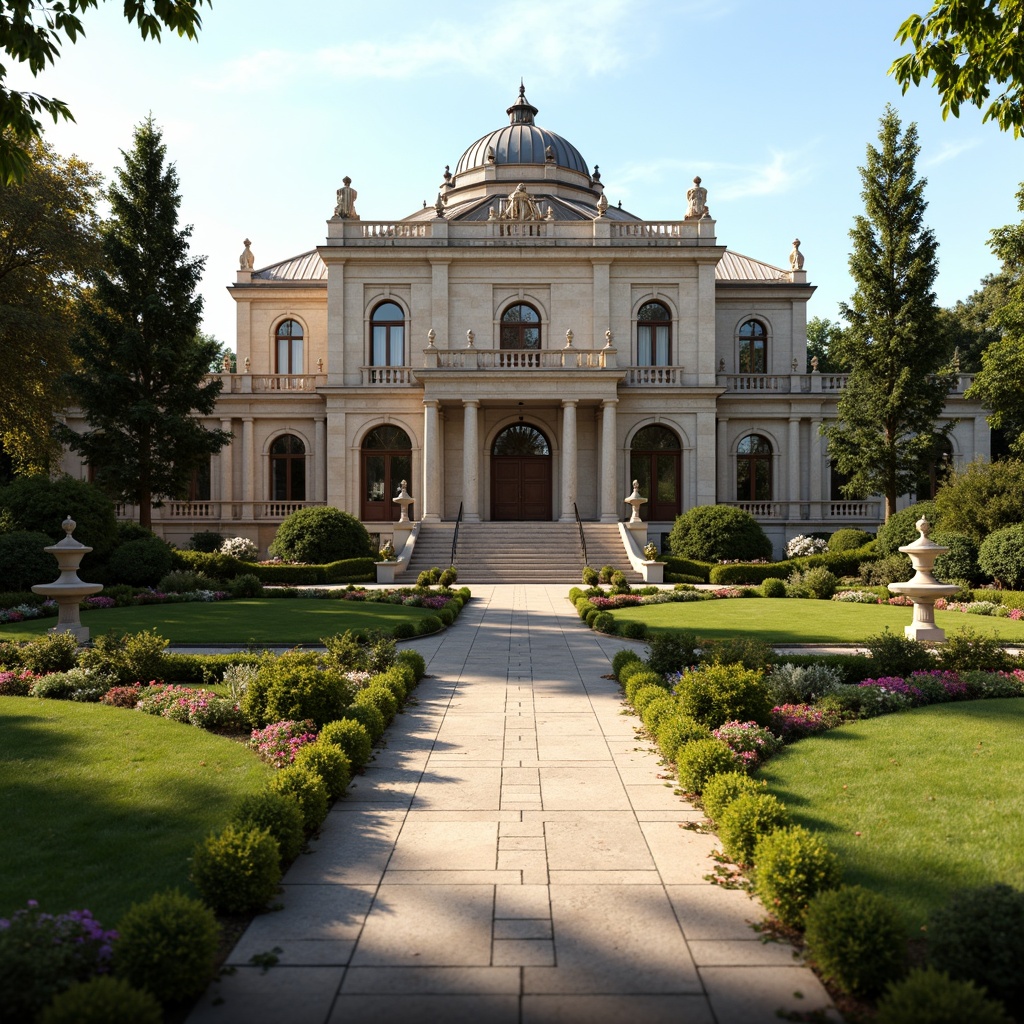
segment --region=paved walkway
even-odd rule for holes
[[[285,877],[282,909],[256,918],[228,959],[238,970],[213,985],[190,1016],[188,1024],[337,1024],[354,1021],[448,1024],[557,1024],[642,1021],[646,1024],[777,1024],[777,1009],[809,1011],[829,1005],[822,986],[786,945],[762,942],[748,925],[763,915],[745,893],[707,884],[715,838],[680,828],[680,822],[701,817],[660,775],[657,756],[635,738],[636,718],[624,715],[617,685],[604,677],[621,642],[586,630],[565,598],[566,586],[478,586],[454,628],[419,644],[430,673],[386,735],[386,745],[333,810],[310,853],[300,856]],[[249,959],[278,947],[279,963],[263,974]]]

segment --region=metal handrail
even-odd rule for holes
[[[453,534],[453,541],[451,551],[451,556],[450,565],[455,567],[456,559],[457,545],[460,525],[463,517],[463,504],[461,501],[457,518]]]
[[[582,522],[578,513],[578,509],[575,501],[573,504],[575,517],[579,532],[579,535],[582,549],[584,566],[588,565],[586,542]]]

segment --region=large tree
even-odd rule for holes
[[[834,354],[851,373],[838,404],[837,421],[822,428],[837,470],[848,478],[848,494],[879,493],[885,497],[886,520],[895,510],[897,497],[911,488],[923,462],[933,451],[936,433],[948,432],[949,426],[936,432],[935,423],[954,380],[950,372],[941,372],[948,357],[937,331],[937,305],[932,287],[937,273],[935,237],[923,223],[925,179],[917,177],[915,163],[919,149],[915,124],[902,131],[897,113],[889,106],[880,121],[879,148],[868,145],[866,166],[860,168],[865,215],[857,216],[850,234],[853,244],[848,264],[857,288],[850,301],[839,306],[848,325],[834,345]]]
[[[952,306],[939,311],[939,328],[945,339],[945,344],[957,353],[959,368],[966,373],[975,373],[981,366],[983,354],[987,348],[1002,337],[1003,331],[996,315],[1007,302],[1009,289],[1014,275],[1004,273],[987,275],[981,280],[980,285],[966,300],[959,300]]]
[[[0,184],[23,179],[32,159],[32,142],[41,136],[42,128],[37,115],[74,120],[65,101],[29,91],[10,90],[5,84],[9,65],[20,65],[35,76],[55,62],[65,41],[75,43],[85,32],[79,13],[98,6],[99,0],[4,0],[0,5],[0,48],[9,60],[0,63]],[[201,26],[201,18],[196,8],[213,0],[123,0],[124,15],[130,23],[136,24],[143,39],[150,37],[159,40],[164,27],[191,39],[195,38]]]
[[[994,120],[1002,130],[1012,129],[1016,138],[1024,134],[1024,7],[1024,0],[935,0],[926,15],[913,14],[900,25],[895,38],[901,43],[911,42],[915,51],[897,59],[888,70],[906,91],[932,77],[941,99],[943,119],[950,114],[958,118],[960,106],[966,102],[984,111],[983,121]],[[992,99],[992,84],[1002,88]]]
[[[121,499],[139,504],[141,525],[150,526],[153,499],[185,493],[192,472],[231,439],[229,432],[205,429],[195,416],[211,414],[221,387],[219,378],[206,379],[218,343],[199,334],[203,298],[195,294],[206,258],[189,256],[190,227],[178,228],[179,192],[175,165],[166,163],[161,133],[150,117],[135,129],[133,145],[107,194],[112,216],[103,228],[103,250],[106,262],[82,308],[82,328],[72,344],[82,368],[68,379],[71,390],[90,426],[82,435],[65,428],[62,438],[94,468],[96,482]]]
[[[88,165],[74,157],[63,159],[38,140],[28,147],[33,163],[22,182],[0,187],[0,344],[4,353],[4,371],[0,379],[0,443],[19,473],[48,471],[59,450],[53,434],[54,413],[66,404],[60,381],[72,365],[70,342],[76,323],[77,302],[83,281],[94,272],[100,258],[99,221],[96,212],[96,194],[101,180]]]
[[[820,373],[833,373],[842,372],[843,368],[837,361],[836,354],[839,347],[843,329],[841,325],[826,318],[815,316],[808,321],[806,329],[807,343],[807,373],[812,371],[812,359],[817,358],[817,368]]]
[[[989,245],[1001,261],[1006,286],[1003,304],[992,314],[992,319],[1002,333],[983,353],[981,369],[966,397],[979,400],[993,411],[987,420],[991,426],[1006,431],[1013,454],[1024,458],[1024,271],[1024,222],[1005,226],[992,232]],[[1018,208],[1024,213],[1024,184],[1017,192]]]

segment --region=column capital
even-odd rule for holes
[[[428,408],[432,408],[437,409],[440,407],[440,400],[431,398],[423,398],[423,405]]]
[[[618,405],[619,399],[617,398],[603,398],[602,401],[602,408],[614,407]]]
[[[562,399],[561,404],[563,408],[572,407],[578,406],[578,399]]]
[[[481,402],[479,399],[471,398],[469,399],[463,399],[462,402],[464,407],[473,407],[480,408]]]

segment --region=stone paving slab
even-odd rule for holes
[[[214,984],[189,1017],[189,1024],[347,1024],[351,1023],[594,1024],[641,1021],[645,1024],[755,1024],[777,1020],[776,1009],[813,1011],[830,1006],[822,985],[785,944],[763,943],[750,926],[763,912],[745,893],[707,884],[715,838],[680,827],[702,814],[676,796],[655,751],[636,733],[637,719],[623,714],[620,690],[606,675],[622,641],[592,633],[579,621],[561,586],[482,586],[450,630],[415,645],[427,658],[429,674],[371,762],[285,877],[280,910],[256,917],[229,958],[238,971]],[[264,973],[251,964],[251,957],[278,948],[279,963]]]

